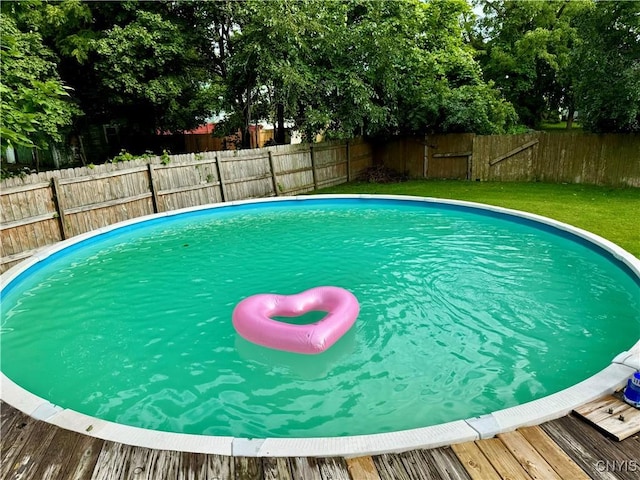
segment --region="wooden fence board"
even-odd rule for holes
[[[490,181],[530,181],[535,180],[538,150],[539,133],[512,135],[508,136],[504,135],[476,136],[473,140],[473,155],[472,178]]]
[[[632,135],[620,135],[608,135],[600,136],[602,140],[601,158],[603,165],[602,173],[599,179],[599,184],[640,187],[640,142],[638,142],[638,136]]]
[[[424,143],[426,152],[424,152],[419,160],[423,163],[421,176],[434,179],[469,179],[469,170],[472,153],[474,134],[435,134],[427,136]],[[418,168],[413,169],[417,172]]]
[[[372,164],[372,147],[360,139],[353,139],[348,148],[346,142],[331,142],[316,144],[318,163],[316,170],[312,170],[311,149],[309,145],[284,145],[255,150],[208,152],[170,156],[169,160],[154,157],[111,164],[75,168],[4,180],[0,197],[0,219],[2,223],[2,272],[39,248],[69,237],[124,220],[156,212],[230,200],[302,193],[314,189],[314,175],[322,186],[342,183],[351,174],[358,175]],[[347,171],[347,150],[354,156],[351,170]]]
[[[430,135],[425,138],[394,139],[384,144],[376,144],[358,138],[345,142],[327,142],[319,144],[284,145],[252,150],[208,152],[171,156],[168,163],[156,157],[90,167],[86,166],[7,179],[0,182],[0,216],[2,240],[0,270],[5,271],[26,254],[65,238],[120,221],[152,213],[216,202],[302,193],[321,187],[336,185],[363,176],[374,162],[383,162],[388,167],[415,177],[440,178],[468,178],[472,180],[533,180],[603,184],[615,186],[640,186],[640,135],[591,135],[578,132],[566,134],[536,132],[523,135],[478,136],[470,134]],[[495,164],[496,159],[530,143],[528,147]],[[57,185],[50,185],[55,177]]]

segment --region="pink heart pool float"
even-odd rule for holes
[[[354,323],[359,313],[359,304],[355,296],[347,290],[332,286],[321,286],[293,295],[260,294],[251,296],[238,303],[233,312],[232,319],[236,331],[247,340],[266,347],[298,353],[312,354],[324,352],[349,330]],[[296,325],[274,320],[273,316],[295,317],[312,311],[327,311],[327,315],[319,321],[308,325]]]

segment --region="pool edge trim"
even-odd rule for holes
[[[235,456],[268,457],[293,456],[340,456],[349,457],[387,453],[396,453],[418,448],[430,448],[486,438],[521,427],[539,424],[566,415],[580,405],[620,389],[634,372],[640,369],[640,338],[629,350],[619,353],[606,368],[581,382],[559,392],[536,400],[481,416],[432,426],[387,433],[338,437],[248,439],[225,436],[211,436],[165,432],[118,424],[59,407],[25,390],[0,372],[0,399],[32,417],[68,430],[110,441],[147,448]],[[22,273],[41,261],[64,248],[122,227],[158,218],[209,209],[248,204],[296,200],[331,199],[384,199],[447,204],[510,215],[551,226],[581,238],[598,246],[626,266],[640,279],[640,260],[614,243],[585,230],[539,215],[475,202],[404,195],[347,194],[330,194],[281,197],[243,200],[198,206],[139,217],[82,234],[44,248],[0,276],[0,288],[3,289]]]

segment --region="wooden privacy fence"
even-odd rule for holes
[[[150,214],[205,204],[253,198],[297,194],[346,182],[359,176],[372,165],[372,150],[370,145],[360,139],[350,141],[278,146],[251,150],[209,152],[172,156],[167,163],[158,158],[55,171],[4,180],[0,186],[0,227],[2,242],[1,247],[0,271],[5,271],[19,261],[32,255],[36,250],[61,240],[125,220]]]
[[[379,146],[374,154],[376,160],[395,170],[416,178],[443,179],[462,179],[484,181],[539,181],[595,184],[599,185],[640,187],[640,134],[609,134],[605,135],[587,134],[580,132],[562,133],[533,132],[519,135],[500,135],[482,136],[471,134],[428,135],[424,138],[400,138]]]
[[[0,272],[31,255],[35,250],[63,239],[124,220],[149,214],[216,202],[302,193],[355,179],[375,162],[417,178],[440,178],[488,181],[542,181],[640,187],[640,135],[599,135],[576,133],[559,134],[533,132],[521,135],[480,136],[472,134],[430,135],[424,138],[402,138],[374,145],[361,139],[313,144],[287,145],[249,150],[208,152],[173,156],[166,165],[158,158],[48,172],[2,181],[0,193]]]

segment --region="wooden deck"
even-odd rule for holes
[[[586,423],[573,416],[567,416],[536,427],[527,427],[489,439],[428,450],[415,450],[399,454],[390,454],[353,458],[261,458],[233,457],[155,450],[109,442],[68,431],[32,418],[4,403],[0,403],[0,479],[94,480],[166,480],[281,479],[304,480],[354,480],[507,479],[568,479],[640,479],[640,435],[636,434],[621,442],[610,439]]]

